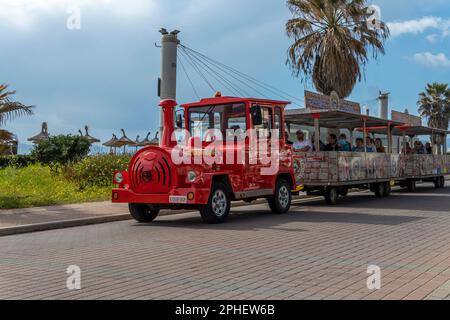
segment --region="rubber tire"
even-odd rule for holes
[[[386,187],[385,183],[376,183],[374,187],[375,196],[378,198],[384,197],[386,193]]]
[[[343,197],[347,197],[349,191],[348,188],[344,187],[339,190],[339,195]]]
[[[441,176],[443,177],[440,177],[440,188],[445,188],[445,182],[446,184],[445,177]]]
[[[338,200],[339,195],[338,191],[336,187],[327,187],[325,191],[325,196],[324,194],[326,204],[329,205],[336,205]]]
[[[384,197],[388,197],[392,194],[391,193],[392,188],[390,182],[386,182],[385,185],[385,190]]]
[[[412,180],[410,180],[409,182],[408,180],[407,187],[409,192],[411,192],[411,193],[416,191],[416,181]]]
[[[283,214],[288,212],[290,208],[292,200],[291,186],[286,180],[282,179],[281,179],[277,181],[275,189],[275,194],[267,199],[269,207],[270,207],[271,213],[276,214]],[[278,196],[279,190],[284,186],[287,188],[289,196],[289,200],[287,206],[285,207],[282,206],[279,201]]]
[[[144,204],[134,204],[130,203],[129,206],[129,211],[131,215],[137,222],[142,223],[149,223],[154,221],[159,214],[160,210],[158,210],[150,209],[148,205]]]
[[[204,205],[200,207],[200,214],[202,219],[204,223],[211,224],[220,224],[225,222],[228,218],[230,212],[231,206],[231,202],[229,193],[227,187],[222,183],[218,182],[214,184],[209,197],[208,204]],[[226,197],[227,207],[224,214],[220,218],[213,212],[212,205],[212,200],[214,195],[217,190],[222,190]]]

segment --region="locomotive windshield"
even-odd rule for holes
[[[210,106],[190,108],[188,112],[189,120],[189,130],[192,137],[196,137],[201,139],[201,141],[208,141],[208,135],[206,134],[209,130],[216,129],[221,131],[223,137],[230,133],[228,130],[245,134],[247,128],[246,107],[244,103],[239,104],[215,105]]]

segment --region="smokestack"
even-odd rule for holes
[[[390,93],[382,93],[380,90],[378,101],[379,99],[379,117],[383,119],[388,120],[389,98]]]
[[[162,28],[159,32],[162,34],[161,47],[161,77],[159,80],[159,95],[161,100],[172,100],[176,101],[177,68],[177,52],[178,44],[180,43],[177,36],[180,31],[176,30],[169,33],[166,29]],[[164,133],[164,116],[161,109],[160,122],[160,131],[162,137]],[[162,139],[160,141],[161,144]]]

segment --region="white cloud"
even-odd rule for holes
[[[41,20],[52,15],[60,15],[64,16],[68,15],[67,11],[69,8],[78,7],[82,10],[96,10],[109,11],[121,17],[133,17],[146,14],[152,12],[159,0],[131,0],[127,1],[119,0],[0,0],[0,23],[10,28],[14,28],[29,29]]]
[[[387,24],[390,29],[392,37],[397,37],[406,34],[413,34],[415,35],[424,33],[429,30],[438,30],[441,34],[434,34],[427,37],[427,40],[431,42],[436,42],[438,38],[442,38],[450,36],[450,19],[445,19],[438,17],[424,17],[417,20],[409,20],[398,22],[391,22]]]
[[[412,59],[417,63],[421,64],[428,67],[450,67],[450,59],[448,59],[444,53],[440,53],[435,55],[429,52],[426,52],[422,53],[418,53],[414,55]]]

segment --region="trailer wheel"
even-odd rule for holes
[[[438,177],[436,179],[435,177],[434,184],[435,188],[439,189],[440,187],[441,189],[441,179],[442,178]]]
[[[384,183],[376,183],[374,187],[375,196],[379,198],[382,197],[384,197],[386,193],[386,184]]]
[[[160,211],[161,210],[155,209],[151,209],[148,205],[144,204],[129,204],[129,211],[131,215],[134,219],[140,223],[148,223],[154,221],[154,220],[158,215]]]
[[[327,187],[325,191],[325,200],[327,205],[336,205],[338,200],[338,191],[336,187]]]
[[[349,191],[347,187],[344,187],[340,188],[339,192],[340,196],[345,197],[347,196]]]
[[[385,190],[384,197],[389,197],[391,194],[392,188],[390,182],[386,182],[385,185]]]
[[[267,199],[270,208],[272,213],[277,214],[283,214],[288,212],[290,208],[292,199],[291,188],[290,184],[284,179],[281,179],[277,181],[275,190],[275,194]]]
[[[408,191],[411,192],[415,192],[416,190],[416,181],[412,180],[409,180],[407,184]]]
[[[440,182],[440,188],[445,188],[445,177],[442,176],[439,178]]]
[[[200,207],[200,212],[202,219],[205,223],[212,224],[217,224],[225,222],[229,216],[231,204],[230,199],[229,193],[227,187],[222,183],[214,183],[213,187],[207,204]]]

